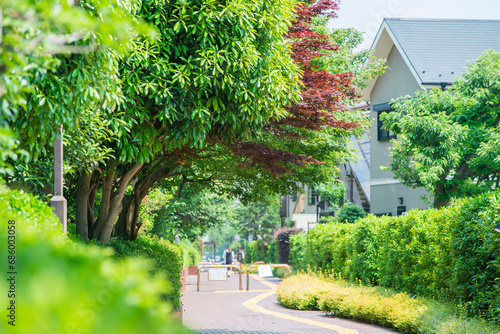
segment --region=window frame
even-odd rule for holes
[[[388,130],[382,129],[383,123],[383,122],[380,118],[381,113],[391,112],[395,110],[391,107],[390,103],[383,103],[381,104],[373,105],[372,109],[376,114],[377,112],[377,141],[386,141],[397,138],[396,135],[395,135]]]

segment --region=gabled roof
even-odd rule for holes
[[[445,19],[417,19],[385,18],[375,38],[371,48],[378,58],[386,58],[394,45],[398,50],[416,79],[421,86],[428,85],[439,85],[443,83],[451,83],[462,74],[469,61],[473,61],[488,49],[500,50],[500,20],[467,20]],[[368,95],[377,79],[370,81],[370,86],[364,93]]]

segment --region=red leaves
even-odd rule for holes
[[[288,33],[288,37],[294,41],[292,45],[292,58],[299,64],[303,71],[302,81],[305,88],[302,92],[302,101],[286,109],[291,113],[289,117],[278,122],[277,125],[291,125],[295,127],[313,130],[320,130],[327,126],[344,129],[353,128],[356,124],[338,121],[334,113],[342,109],[342,101],[349,98],[354,99],[358,97],[352,82],[352,73],[330,74],[313,63],[314,59],[327,55],[327,51],[337,51],[340,46],[332,44],[327,36],[313,31],[310,25],[313,18],[320,15],[333,18],[337,16],[335,12],[338,8],[338,0],[320,0],[311,4],[305,3],[298,4],[297,17]]]
[[[289,126],[299,129],[306,129],[316,131],[320,131],[326,127],[331,127],[339,129],[348,129],[357,127],[357,123],[352,123],[340,121],[335,116],[335,112],[344,112],[343,103],[344,99],[354,99],[359,98],[352,83],[352,73],[331,74],[314,64],[314,60],[319,57],[326,56],[329,52],[338,50],[339,46],[331,43],[329,37],[312,30],[310,26],[312,19],[319,15],[330,17],[336,17],[335,12],[338,8],[338,0],[320,0],[310,4],[302,3],[297,6],[297,17],[289,31],[287,37],[293,40],[291,57],[301,68],[303,72],[302,81],[304,85],[301,101],[288,107],[289,116],[271,124],[265,129],[283,140],[298,137],[297,132],[289,131]],[[235,142],[229,145],[229,149],[237,156],[246,158],[239,167],[248,168],[258,164],[273,175],[291,174],[291,172],[285,165],[290,164],[301,166],[308,164],[320,164],[314,158],[270,148],[264,145],[250,142]]]
[[[290,163],[301,166],[307,164],[316,163],[321,163],[311,157],[307,157],[303,155],[298,155],[280,150],[273,149],[261,144],[250,142],[242,142],[236,141],[229,146],[229,149],[237,156],[244,157],[250,160],[242,162],[238,167],[245,168],[249,168],[255,165],[260,165],[267,171],[276,176],[287,174],[291,174],[291,171],[282,164],[286,163]]]

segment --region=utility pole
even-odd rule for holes
[[[56,139],[54,145],[54,195],[50,202],[50,206],[54,208],[54,211],[57,216],[62,224],[63,232],[66,233],[67,229],[67,202],[63,195],[63,147],[62,126],[57,127],[57,134]]]

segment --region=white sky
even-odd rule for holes
[[[403,18],[435,18],[458,19],[493,19],[500,20],[500,0],[393,0],[341,0],[337,19],[332,20],[329,25],[333,28],[343,28],[352,27],[365,33],[365,39],[360,48],[369,48],[384,17]]]

